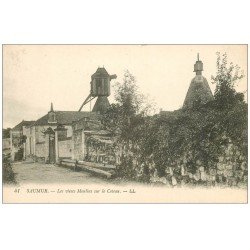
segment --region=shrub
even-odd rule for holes
[[[12,166],[10,162],[10,157],[8,154],[7,156],[3,155],[3,183],[14,184],[16,183],[15,177],[15,173],[13,171]]]

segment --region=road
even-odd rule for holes
[[[16,175],[16,180],[19,185],[31,183],[40,184],[59,184],[57,183],[64,184],[80,184],[78,183],[85,184],[105,184],[109,183],[107,180],[94,176],[89,173],[83,172],[76,172],[72,170],[65,168],[49,164],[38,163],[28,162],[20,162],[12,164],[13,170]]]

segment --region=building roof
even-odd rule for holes
[[[24,121],[23,119],[23,121],[16,125],[12,130],[13,131],[15,131],[22,130],[23,126],[28,126],[32,125],[35,121]]]
[[[197,60],[194,66],[194,72],[196,72],[196,76],[193,78],[191,82],[187,93],[184,101],[183,108],[192,108],[196,105],[203,104],[205,104],[214,99],[212,92],[210,88],[207,80],[202,74],[203,69],[203,65],[202,61],[200,61],[199,57],[199,53],[197,56]]]
[[[80,111],[82,112],[76,111],[54,111],[55,115],[55,118],[57,122],[53,124],[60,124],[65,125],[70,124],[74,121],[77,121],[85,117],[91,117],[97,115],[93,112],[92,112]],[[50,125],[53,123],[48,123],[49,114],[47,114],[37,120],[33,125],[33,126],[46,125]]]
[[[208,83],[207,79],[201,75],[196,75],[192,80],[187,93],[186,96],[183,106],[185,108],[191,108],[193,107],[195,102],[199,102],[202,104],[204,104],[208,102],[213,100],[213,95]]]
[[[102,68],[99,67],[96,71],[92,76],[93,77],[104,77],[102,76],[106,77],[109,77],[110,76],[104,67]]]

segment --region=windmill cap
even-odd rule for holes
[[[98,67],[98,68],[95,73],[91,76],[92,80],[94,77],[109,77],[110,79],[110,80],[118,78],[117,77],[117,76],[116,74],[112,75],[109,75],[107,71],[104,67]]]
[[[105,77],[109,76],[109,75],[105,68],[103,66],[102,68],[98,67],[98,68],[94,74],[93,73],[92,77],[97,77],[95,76],[102,77],[102,76]]]

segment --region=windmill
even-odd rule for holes
[[[81,106],[79,110],[79,112],[81,111],[84,105],[85,105],[97,97],[96,103],[95,104],[92,110],[93,112],[97,112],[102,113],[106,111],[110,105],[108,99],[109,94],[110,96],[110,82],[112,79],[116,79],[118,77],[115,75],[109,75],[105,68],[103,66],[101,69],[99,66],[95,73],[91,76],[91,83],[90,81],[91,88],[90,93],[85,100]]]

